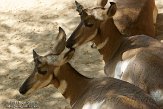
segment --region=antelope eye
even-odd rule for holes
[[[96,21],[94,16],[90,15],[88,15],[85,19],[84,17],[83,23],[84,21],[84,25],[88,27],[92,27],[95,23]]]
[[[47,73],[48,71],[48,69],[46,68],[38,68],[38,72],[39,74],[43,74],[43,75]]]
[[[90,27],[92,27],[94,24],[90,22],[86,21],[84,22],[85,26]]]

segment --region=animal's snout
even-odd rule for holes
[[[67,48],[73,48],[73,46],[75,42],[75,40],[72,40],[71,38],[67,40],[66,45]]]
[[[27,91],[27,87],[21,86],[19,90],[20,94],[24,95]]]
[[[31,88],[31,83],[30,85],[31,82],[29,77],[22,85],[19,89],[20,94],[24,95],[25,94],[29,91],[28,90],[32,89]]]

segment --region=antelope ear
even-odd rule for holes
[[[39,57],[39,56],[33,48],[33,58],[36,59]]]
[[[110,6],[107,12],[107,14],[109,17],[113,17],[115,15],[117,8],[116,3],[112,2],[110,2]]]
[[[57,36],[55,41],[58,42],[54,44],[53,47],[52,52],[55,54],[59,54],[65,49],[66,43],[66,35],[64,30],[60,27],[59,26],[59,31],[58,36]]]
[[[66,52],[61,60],[60,66],[61,65],[62,65],[66,63],[73,57],[75,50],[76,49],[71,48],[73,49],[71,49],[67,52]]]
[[[39,58],[40,58],[40,55],[37,54],[35,50],[33,50],[33,56],[35,64],[38,65],[42,63]]]

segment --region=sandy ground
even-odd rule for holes
[[[17,109],[16,106],[20,106],[24,103],[39,109],[63,109],[65,106],[70,107],[69,105],[60,93],[56,91],[56,89],[51,86],[49,86],[43,89],[39,90],[30,97],[25,97],[19,94],[18,90],[21,85],[24,81],[31,73],[33,69],[33,65],[32,50],[35,49],[38,53],[42,55],[46,53],[50,46],[54,38],[58,32],[58,27],[61,26],[66,32],[68,37],[77,25],[80,19],[77,12],[75,11],[74,0],[27,0],[0,0],[0,54],[0,109],[14,108]],[[103,76],[103,68],[104,64],[100,55],[96,49],[91,49],[89,44],[81,47],[76,53],[74,58],[70,63],[81,73],[88,76],[94,76],[98,77]],[[156,0],[159,11],[157,22],[157,29],[158,39],[163,39],[163,0]],[[91,1],[85,0],[77,0],[88,7],[95,5]]]

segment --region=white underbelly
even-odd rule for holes
[[[103,105],[104,99],[103,101],[94,103],[86,103],[83,107],[82,109],[101,109],[102,103]]]
[[[134,57],[132,58],[127,60],[121,61],[118,62],[115,68],[114,78],[121,79],[122,76],[125,72],[128,66],[135,58]]]
[[[157,103],[162,105],[163,107],[163,90],[157,89],[159,90],[157,90],[150,92],[150,94],[152,97]]]

